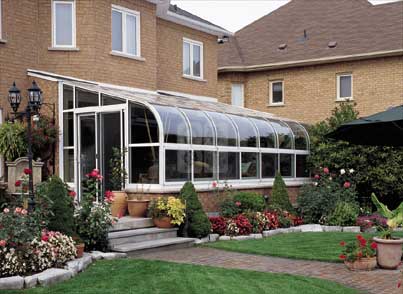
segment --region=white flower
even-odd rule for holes
[[[345,172],[345,169],[341,169],[340,172],[341,175],[345,174],[346,170]]]
[[[350,173],[354,173],[356,171],[354,169],[350,169],[349,171]]]

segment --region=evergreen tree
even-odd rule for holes
[[[290,201],[285,183],[282,177],[279,172],[277,172],[275,178],[273,187],[272,192],[272,196],[270,200],[270,205],[274,208],[284,210],[291,212],[294,210]]]

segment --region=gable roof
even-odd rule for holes
[[[383,54],[389,53],[403,55],[403,1],[377,5],[373,5],[366,0],[339,0],[335,1],[319,0],[292,0],[292,1],[240,30],[225,44],[219,47],[219,71],[229,71],[258,70],[263,66],[281,67],[281,65],[291,66],[309,61],[317,60],[324,63],[327,59],[337,61],[342,58],[363,56],[367,58],[374,53]],[[336,42],[337,45],[333,48],[328,47],[329,42]],[[280,44],[286,44],[286,48],[282,50],[278,49]]]

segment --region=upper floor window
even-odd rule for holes
[[[186,77],[191,77],[201,79],[203,79],[203,43],[187,39],[183,39],[183,75]]]
[[[338,75],[337,76],[337,100],[349,100],[353,99],[353,79],[352,74],[340,74]]]
[[[270,90],[269,97],[269,104],[272,105],[283,105],[284,103],[284,85],[283,81],[270,81],[269,92]]]
[[[231,95],[232,101],[232,105],[242,107],[244,107],[244,85],[240,83],[234,83],[232,84]]]
[[[54,0],[52,3],[52,47],[65,47],[72,48],[76,46],[75,17],[75,1],[71,0],[59,1]]]
[[[134,11],[121,7],[113,5],[112,8],[112,51],[138,57],[140,56],[140,12]]]

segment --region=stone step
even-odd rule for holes
[[[145,228],[154,227],[154,224],[151,218],[136,218],[128,216],[126,216],[121,218],[111,227],[109,231],[111,232],[128,230],[139,229]]]
[[[111,247],[112,251],[127,253],[129,255],[134,255],[147,252],[154,251],[159,251],[164,250],[190,247],[194,245],[195,239],[193,238],[183,238],[177,237],[175,238],[169,238],[157,240],[140,242],[136,243],[131,243],[118,245]]]
[[[129,243],[136,243],[140,242],[156,240],[169,238],[173,238],[177,237],[177,233],[178,229],[176,228],[169,229],[165,229],[154,227],[150,228],[147,228],[131,230],[110,232],[108,234],[108,242],[110,247],[117,245]]]

